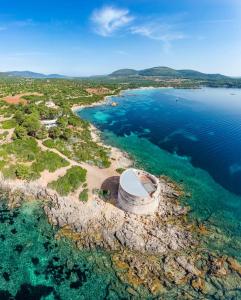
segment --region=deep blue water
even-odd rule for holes
[[[97,107],[81,112],[81,116],[91,120],[102,130],[108,130],[113,132],[118,136],[130,135],[131,133],[135,133],[140,137],[145,137],[153,144],[171,153],[181,156],[189,158],[193,166],[201,168],[207,171],[217,182],[230,191],[235,193],[241,195],[241,91],[237,90],[217,89],[185,90],[179,90],[169,89],[159,90],[149,90],[129,91],[124,93],[124,98],[118,97],[114,99],[120,104],[115,108],[107,106]]]
[[[184,200],[191,208],[191,216],[213,229],[214,234],[210,235],[207,241],[210,247],[218,251],[232,255],[241,260],[241,140],[241,90],[229,89],[218,89],[205,88],[192,90],[170,89],[151,89],[126,91],[120,96],[115,97],[111,100],[118,102],[118,106],[104,105],[84,109],[77,112],[81,117],[90,121],[101,130],[103,139],[108,143],[126,151],[134,158],[137,165],[157,175],[163,174],[169,176],[184,186],[185,190],[191,194],[191,198]]]
[[[103,105],[79,111],[80,116],[91,121],[100,129],[106,142],[127,151],[134,158],[137,165],[158,175],[163,174],[169,176],[183,186],[191,196],[182,200],[191,207],[190,217],[203,223],[213,231],[203,240],[209,248],[223,254],[232,255],[241,261],[241,199],[240,195],[241,143],[241,91],[226,89],[181,90],[170,89],[144,90],[127,91],[123,95],[114,99],[120,105],[116,107]],[[0,199],[0,300],[19,300],[120,299],[154,299],[143,295],[143,290],[138,290],[139,296],[135,298],[128,291],[129,285],[120,281],[112,264],[110,254],[106,252],[77,250],[70,241],[56,238],[57,228],[52,228],[38,202],[26,202],[19,208],[8,210],[4,199]],[[177,287],[173,287],[168,292],[164,299],[176,299]]]

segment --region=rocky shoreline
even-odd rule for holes
[[[106,198],[100,197],[98,190],[88,202],[81,202],[78,198],[61,197],[55,192],[34,182],[18,182],[0,178],[0,189],[3,197],[7,196],[9,208],[19,207],[23,201],[37,200],[41,202],[49,222],[57,228],[56,239],[65,238],[73,241],[78,249],[107,251],[110,255],[112,265],[120,281],[127,286],[127,290],[133,299],[139,299],[148,298],[150,294],[154,297],[162,296],[166,299],[239,299],[241,282],[241,265],[235,259],[209,251],[202,242],[202,235],[211,234],[205,226],[188,220],[188,208],[181,205],[179,201],[181,197],[185,197],[184,191],[168,178],[163,176],[159,178],[161,187],[161,197],[158,210],[155,214],[148,216],[139,216],[125,212],[117,207],[117,194],[119,179],[116,172],[111,178],[107,178],[105,185],[111,184],[113,188],[110,195]],[[99,137],[99,131],[92,125],[91,132],[93,140],[102,143]],[[126,165],[131,161],[121,153],[118,157],[122,156]],[[112,150],[121,151],[111,147]]]
[[[188,229],[188,224],[184,222],[184,217],[187,213],[187,209],[180,206],[177,201],[179,194],[173,187],[173,186],[162,178],[160,180],[162,188],[162,195],[157,213],[149,216],[139,216],[125,212],[116,206],[116,198],[112,197],[107,200],[100,199],[98,195],[92,200],[85,204],[81,203],[71,203],[65,198],[56,198],[56,201],[52,202],[50,206],[46,205],[44,209],[51,223],[61,228],[59,232],[59,236],[69,236],[74,239],[78,248],[93,249],[99,248],[111,251],[118,251],[126,249],[143,253],[155,254],[166,253],[170,251],[175,251],[189,247],[195,244]],[[116,178],[116,185],[118,185],[118,178]]]
[[[38,200],[42,202],[44,210],[49,220],[57,228],[56,239],[63,238],[71,239],[79,249],[104,250],[110,252],[112,264],[117,276],[122,283],[127,285],[127,290],[133,299],[148,298],[150,294],[154,297],[161,295],[167,299],[238,299],[241,282],[241,265],[233,258],[212,253],[202,245],[200,237],[209,233],[204,226],[197,226],[187,220],[188,208],[179,205],[179,198],[185,195],[180,187],[165,177],[160,177],[163,197],[160,202],[159,208],[156,214],[152,216],[138,216],[126,213],[119,209],[111,199],[105,201],[96,195],[95,200],[85,203],[79,202],[73,203],[69,201],[68,197],[61,197],[49,190],[32,183],[26,183],[21,185],[1,179],[0,184],[2,195],[7,197],[9,207],[14,208],[20,206],[23,201]]]

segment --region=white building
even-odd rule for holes
[[[153,214],[158,208],[160,197],[160,184],[158,178],[144,171],[131,168],[124,171],[120,177],[120,181],[118,193],[118,206],[124,210],[128,212],[140,215],[146,215]]]
[[[58,126],[57,125],[57,119],[52,119],[54,120],[41,120],[41,124],[43,125],[48,129],[52,127]]]

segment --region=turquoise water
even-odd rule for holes
[[[184,187],[191,197],[183,198],[183,202],[191,207],[190,219],[203,223],[211,229],[210,234],[204,238],[204,242],[210,248],[222,254],[226,253],[241,260],[241,200],[239,189],[240,155],[238,151],[240,139],[240,91],[220,89],[186,90],[139,90],[126,92],[120,97],[115,98],[119,106],[102,106],[86,109],[79,112],[80,116],[91,121],[102,130],[102,134],[107,143],[118,147],[126,151],[134,158],[137,165],[158,175],[163,174],[171,177]],[[26,202],[19,208],[11,210],[7,209],[6,202],[2,198],[0,205],[0,300],[42,300],[117,299],[157,299],[137,290],[138,296],[134,297],[128,292],[129,285],[121,282],[113,266],[108,252],[77,250],[71,241],[55,238],[59,228],[53,228],[48,222],[39,202]],[[169,290],[163,299],[176,299],[183,289],[169,282]],[[215,157],[215,152],[218,160],[211,160],[213,166],[203,163],[202,157]],[[215,163],[223,157],[224,162],[218,167]],[[228,174],[228,185],[222,179]],[[211,296],[207,299],[225,299]],[[203,142],[205,147],[199,148]]]
[[[120,104],[116,107],[106,105],[85,109],[78,112],[81,117],[90,121],[102,131],[102,135],[106,142],[127,151],[135,160],[137,165],[158,175],[163,174],[169,176],[181,184],[192,196],[183,200],[191,208],[191,217],[211,228],[212,232],[205,241],[209,247],[223,254],[227,253],[241,259],[241,174],[241,91],[228,89],[205,89],[198,90],[160,89],[127,91],[113,100]]]
[[[63,299],[67,300],[90,299],[111,299],[128,298],[128,294],[125,289],[127,287],[119,282],[112,267],[109,255],[103,252],[91,252],[79,251],[69,241],[59,240],[55,238],[55,231],[49,224],[38,202],[25,203],[20,209],[8,210],[3,199],[0,203],[0,300],[39,300],[37,299],[56,300]]]

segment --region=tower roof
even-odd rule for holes
[[[130,168],[132,169],[127,169],[127,170],[123,172],[120,178],[120,184],[122,188],[123,189],[130,194],[138,197],[142,197],[144,198],[149,196],[148,192],[147,191],[144,187],[140,179],[136,173],[135,170],[135,169]]]

